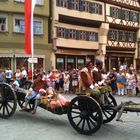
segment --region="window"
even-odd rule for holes
[[[14,24],[14,32],[23,33],[24,33],[24,19],[16,18],[15,17]]]
[[[118,37],[119,35],[119,41],[127,41],[127,33],[124,31],[119,31]]]
[[[41,20],[34,20],[33,25],[33,30],[34,34],[39,35],[43,34],[43,21]]]
[[[115,7],[110,7],[110,16],[116,18],[120,17],[119,16],[119,9]]]
[[[102,14],[102,5],[101,5],[97,3],[90,3],[90,12],[93,13],[98,14]]]
[[[6,17],[0,17],[0,32],[2,32],[6,31]]]
[[[15,0],[15,2],[20,2],[24,3],[24,0]]]
[[[68,70],[71,69],[75,68],[75,58],[73,58],[69,57],[68,59],[67,57],[67,68]]]
[[[20,58],[16,58],[16,69],[19,69],[24,66],[27,70],[28,68],[28,58],[27,57],[23,58],[19,57]]]
[[[130,13],[130,20],[134,22],[138,22],[139,17],[139,13],[132,11]]]
[[[67,0],[60,0],[60,5],[63,7],[67,7]]]
[[[57,30],[57,37],[61,37],[64,38],[65,34],[65,29],[60,27],[58,27]]]
[[[86,31],[80,31],[80,38],[79,36],[80,40],[86,40]]]
[[[44,5],[44,0],[36,0],[36,4],[39,5]]]
[[[19,16],[15,15],[14,20],[14,25],[13,29],[14,27],[14,32],[19,33],[24,33],[24,18],[21,16]],[[37,35],[39,35],[43,34],[43,21],[40,19],[34,19],[33,24],[33,33]]]
[[[102,5],[100,4],[87,1],[83,0],[56,0],[56,6],[64,7],[69,9],[81,11],[92,13],[99,14],[101,15],[102,13]]]
[[[130,20],[129,17],[130,15],[128,10],[122,10],[122,19],[125,20],[129,21]]]
[[[57,57],[56,60],[56,67],[57,69],[64,70],[64,58],[62,57]]]
[[[95,41],[96,40],[95,37],[95,33],[93,32],[89,32],[89,41]]]
[[[72,29],[68,29],[60,27],[58,27],[57,30],[57,37],[64,38],[68,38],[78,40],[94,41],[98,41],[98,33],[94,32],[83,31],[79,30]]]
[[[77,58],[77,65],[78,69],[80,69],[84,67],[84,65],[85,59],[83,58]]]
[[[4,69],[8,67],[11,68],[11,58],[9,57],[1,57],[0,60],[0,67]]]
[[[117,40],[117,34],[118,34],[117,30],[111,30],[108,32],[108,36],[109,40],[115,40],[113,41]]]
[[[79,10],[79,0],[72,0],[71,5],[72,9],[77,10]]]
[[[38,62],[39,63],[34,63],[34,69],[39,69],[43,68],[43,58],[37,58]]]
[[[83,3],[83,11],[88,12],[90,11],[89,8],[90,3],[85,1]]]
[[[136,40],[136,33],[134,32],[129,32],[127,33],[128,41],[129,42],[135,42]]]
[[[98,41],[98,33],[94,32],[86,32],[86,40],[89,41]]]
[[[36,4],[39,5],[44,5],[44,0],[36,0]],[[13,0],[16,2],[24,3],[25,0]]]
[[[72,29],[70,29],[69,32],[69,38],[74,39],[76,39],[76,30]]]

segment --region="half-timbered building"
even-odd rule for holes
[[[119,69],[120,65],[125,65],[129,67],[132,63],[136,68],[136,61],[138,57],[138,46],[139,26],[139,16],[140,6],[138,0],[77,0],[54,0],[53,3],[53,25],[52,37],[53,41],[53,63],[54,67],[64,69],[79,68],[84,65],[87,57],[94,59],[98,58],[104,61],[104,66],[107,72],[113,67]]]

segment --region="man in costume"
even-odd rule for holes
[[[82,93],[92,96],[95,96],[97,99],[98,100],[100,96],[100,92],[98,88],[99,87],[97,83],[96,84],[93,78],[93,65],[92,61],[89,60],[86,64],[84,68],[81,70],[80,75],[80,81],[81,89]]]
[[[44,82],[42,79],[42,74],[39,73],[37,76],[37,77],[34,81],[30,88],[28,93],[25,97],[25,107],[21,110],[26,110],[27,108],[27,107],[29,100],[33,99],[34,97],[35,101],[35,106],[32,112],[32,114],[35,114],[36,112],[36,110],[40,100],[42,93],[38,90],[42,89],[46,90],[46,89],[48,86],[45,80]]]
[[[80,73],[80,77],[81,87],[82,93],[92,96],[101,104],[104,104],[104,93],[106,93],[108,89],[108,88],[107,84],[106,86],[103,79],[102,78],[101,72],[103,64],[103,62],[99,60],[96,60],[95,62],[95,66],[93,69],[93,65],[92,61],[87,62],[85,68],[82,69]]]

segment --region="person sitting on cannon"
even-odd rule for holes
[[[65,105],[65,107],[69,105],[70,101],[68,100],[60,94],[57,93],[54,89],[55,88],[49,87],[46,89],[48,90],[40,89],[40,91],[43,95],[42,97],[41,95],[41,99],[40,103],[46,105],[46,108],[50,108],[49,107],[52,109],[54,109],[58,107],[64,107]]]
[[[95,61],[95,67],[93,69],[93,78],[95,83],[97,83],[100,88],[99,89],[101,92],[102,93],[108,92],[110,89],[111,91],[111,89],[108,84],[107,79],[107,73],[105,77],[103,67],[103,62],[101,60],[97,59]]]
[[[99,71],[102,68],[102,64],[103,64],[102,62],[98,60],[96,63],[96,68],[93,68],[93,62],[90,60],[89,59],[86,63],[85,67],[80,71],[80,81],[81,89],[82,93],[90,96],[93,96],[99,103],[104,104],[104,99],[102,97],[104,96],[100,93],[102,93],[101,86],[104,85],[104,81],[102,81],[101,76],[99,72]],[[97,70],[95,73],[95,69]],[[100,68],[99,70],[99,65],[100,67]],[[100,85],[99,83],[100,81]]]
[[[43,74],[39,73],[38,72],[37,77],[34,81],[30,88],[28,93],[26,94],[25,99],[25,107],[21,110],[26,110],[27,108],[28,102],[33,99],[35,99],[35,106],[32,112],[32,114],[35,114],[36,112],[37,107],[39,103],[40,99],[42,95],[42,93],[38,90],[42,89],[46,90],[48,86],[47,82],[42,80],[42,75]]]
[[[93,78],[93,62],[89,59],[87,59],[85,67],[80,71],[80,89],[82,93],[88,95],[90,94],[90,96],[96,96],[97,100],[99,100],[100,94],[100,92],[97,87],[97,83],[96,85],[95,82]]]

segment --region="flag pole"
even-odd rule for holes
[[[26,54],[30,54],[33,59],[34,57],[34,41],[33,36],[34,38],[33,31],[33,15],[36,2],[36,0],[24,0],[24,11],[25,25],[24,23],[25,27],[24,25],[25,29],[25,50]],[[34,68],[34,64],[35,63],[31,62],[32,68],[32,82],[33,80],[33,74]]]
[[[31,18],[31,54],[33,59],[34,57],[34,40],[33,27],[33,16],[35,4],[36,2],[33,4],[33,1],[37,1],[36,0],[32,0],[32,5],[31,9],[32,7]],[[32,61],[31,65],[32,69],[32,81],[33,83],[34,71],[34,64]]]

